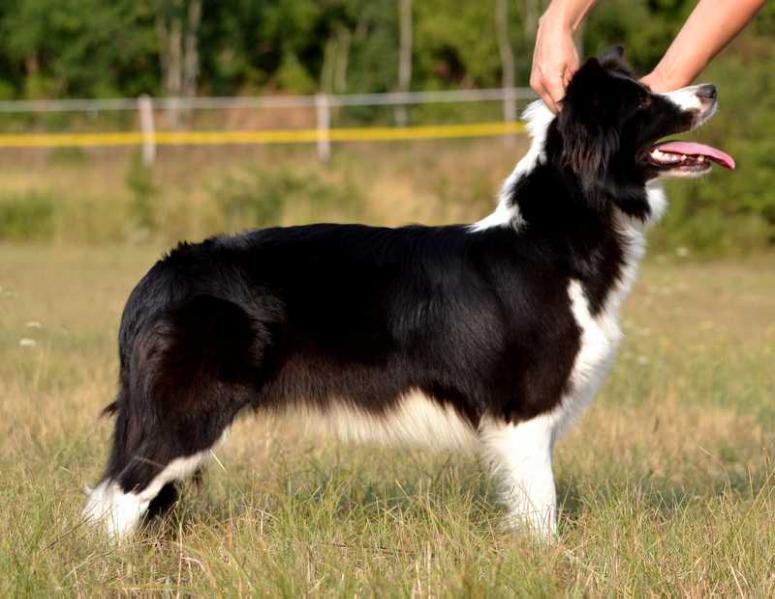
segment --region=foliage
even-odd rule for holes
[[[0,7],[0,64],[5,66],[5,72],[0,71],[0,77],[13,83],[21,95],[29,97],[135,95],[151,84],[157,62],[152,59],[155,50],[150,7],[147,1],[119,0],[107,3],[100,0],[9,0]]]
[[[214,186],[212,194],[221,211],[229,230],[275,225],[281,222],[286,209],[292,209],[297,219],[317,220],[322,215],[341,210],[352,215],[362,203],[362,193],[350,182],[341,183],[329,182],[313,171],[305,172],[299,169],[281,168],[268,169],[250,168],[237,175],[230,175]]]
[[[135,224],[142,231],[151,232],[157,227],[157,216],[153,204],[154,200],[159,194],[159,188],[154,184],[152,170],[143,164],[140,152],[135,152],[130,159],[130,165],[125,180],[126,186],[132,195],[131,214]]]
[[[710,177],[672,182],[669,186],[671,207],[664,222],[656,232],[661,246],[685,245],[704,253],[739,253],[775,244],[775,139],[771,136],[775,126],[775,71],[767,60],[756,60],[756,54],[765,57],[771,46],[751,43],[746,48],[747,56],[732,55],[716,61],[702,78],[717,83],[720,91],[720,110],[710,123],[691,137],[723,148],[735,157],[738,166],[734,174],[718,169]]]
[[[395,89],[397,76],[398,12],[396,0],[218,0],[203,0],[203,15],[196,39],[200,65],[199,90],[222,95],[271,86],[298,92],[318,87],[332,41],[350,40],[345,49],[346,90],[374,92]],[[144,92],[158,95],[163,91],[161,63],[165,40],[159,29],[159,17],[181,14],[187,0],[8,0],[0,4],[0,79],[2,96],[14,95],[18,97],[134,95]],[[495,37],[494,2],[465,1],[452,7],[446,0],[425,0],[413,3],[413,89],[428,89],[455,86],[493,86],[499,83],[500,61]],[[642,70],[654,65],[694,5],[694,0],[607,0],[596,6],[585,28],[583,44],[588,54],[613,43],[624,43],[634,65]],[[515,2],[510,13],[510,31],[518,82],[527,80],[533,32],[525,24],[528,3],[540,8],[541,2]],[[765,8],[754,26],[754,33],[766,38],[775,31],[775,9],[771,4]]]
[[[13,195],[9,197],[0,198],[0,240],[37,240],[50,238],[54,230],[54,203],[52,197],[47,194],[33,192],[35,193]]]

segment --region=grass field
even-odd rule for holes
[[[0,240],[43,239],[65,244],[92,244],[146,241],[171,244],[182,238],[197,238],[220,232],[266,223],[297,224],[324,221],[361,221],[392,225],[410,222],[473,222],[491,209],[497,189],[526,149],[526,140],[522,135],[509,146],[499,139],[483,139],[354,144],[337,147],[329,164],[322,164],[309,146],[163,148],[152,169],[143,169],[137,162],[139,155],[128,149],[0,152]],[[16,230],[10,230],[3,217],[9,207],[28,207],[35,198],[51,209],[43,230],[24,230],[35,223],[40,229],[43,215],[22,213]]]
[[[182,238],[196,239],[219,232],[272,224],[357,221],[384,224],[474,222],[491,210],[497,190],[527,148],[526,135],[510,139],[474,139],[336,144],[330,163],[322,164],[310,146],[163,147],[152,168],[142,168],[137,152],[127,149],[0,150],[0,241],[49,241],[61,244],[172,244]],[[672,208],[650,238],[654,253],[671,254],[682,247],[701,257],[738,257],[775,248],[775,211],[765,209],[773,188],[763,181],[772,165],[742,162],[736,175],[718,169],[702,179],[667,183]],[[729,188],[731,181],[752,182],[753,187]]]
[[[117,370],[115,336],[122,305],[131,287],[158,252],[125,246],[0,245],[0,595],[211,594],[286,596],[517,596],[594,595],[775,596],[775,272],[772,255],[737,263],[648,262],[624,314],[626,338],[608,384],[577,428],[558,446],[556,464],[562,512],[558,543],[544,547],[499,529],[501,511],[493,501],[493,484],[482,475],[475,456],[349,446],[303,432],[292,422],[248,418],[240,422],[210,467],[201,487],[187,486],[175,511],[122,547],[113,547],[80,522],[82,484],[94,482],[104,462],[110,423],[96,418],[99,409],[112,399]]]

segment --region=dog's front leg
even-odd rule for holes
[[[512,528],[527,528],[541,537],[550,540],[556,533],[556,494],[552,468],[552,453],[554,420],[549,416],[539,416],[530,420],[513,424],[490,421],[483,424],[480,429],[483,457],[499,480],[501,496],[508,510],[507,523]]]

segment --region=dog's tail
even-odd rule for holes
[[[118,410],[118,400],[116,400],[106,406],[102,409],[100,413],[100,417],[108,417],[112,416],[116,414]]]

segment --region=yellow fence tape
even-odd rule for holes
[[[515,134],[524,132],[524,124],[520,122],[491,122],[485,123],[402,127],[335,128],[328,130],[326,137],[332,142],[363,141],[388,141],[498,136]],[[315,129],[298,130],[226,131],[157,131],[152,138],[155,145],[213,145],[311,143],[319,141],[323,132]],[[35,148],[81,146],[139,146],[147,141],[142,131],[129,132],[98,133],[26,134],[0,134],[0,148]]]

